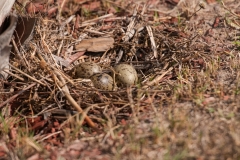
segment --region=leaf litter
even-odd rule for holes
[[[3,81],[4,91],[2,95],[1,112],[1,155],[8,159],[57,159],[61,158],[66,159],[238,159],[240,155],[239,140],[239,75],[238,12],[239,6],[237,1],[224,1],[224,3],[209,1],[205,4],[198,1],[149,1],[147,5],[142,1],[121,3],[123,2],[103,1],[72,1],[45,2],[31,1],[33,7],[41,6],[36,10],[19,1],[23,5],[15,4],[16,9],[26,7],[26,13],[21,12],[22,16],[40,13],[32,40],[20,47],[15,47],[10,60],[12,74],[7,81]],[[137,85],[126,87],[120,86],[113,91],[104,91],[94,88],[89,79],[72,79],[71,70],[78,64],[86,61],[91,61],[99,64],[107,74],[114,65],[121,63],[132,64],[137,71],[140,80]],[[53,11],[49,14],[49,9],[59,6],[58,10]],[[109,40],[100,45],[99,40]],[[81,42],[87,43],[87,50],[86,44],[81,46]]]

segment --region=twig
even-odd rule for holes
[[[4,70],[4,72],[8,73],[10,75],[22,81],[24,81],[24,78],[21,77],[15,74],[14,74],[11,72],[7,70]]]
[[[113,16],[112,12],[111,14],[104,15],[90,20],[84,21],[83,24],[94,22],[99,20],[107,18]]]
[[[62,131],[60,131],[50,134],[43,138],[37,141],[37,143],[44,141],[44,140],[49,138],[55,135],[62,133]]]
[[[80,28],[88,26],[95,25],[96,23],[97,22],[92,22],[90,23],[84,23],[80,26],[78,27]]]
[[[84,31],[88,31],[87,32],[96,34],[101,35],[105,35],[109,33],[105,33],[97,31],[96,31],[89,29],[84,29]]]
[[[87,141],[99,139],[104,137],[104,134],[100,134],[100,135],[89,137],[84,137],[79,140],[86,141]]]
[[[32,87],[36,85],[36,83],[34,83],[25,88],[23,88],[23,90],[18,92],[18,93],[8,99],[1,104],[0,103],[0,108],[1,108],[8,103],[12,101],[21,94]]]
[[[144,86],[142,87],[144,88],[148,88],[146,87],[151,86],[158,83],[163,77],[173,69],[173,67],[170,67],[168,70],[161,75],[156,77],[156,78],[148,83]]]
[[[60,23],[61,18],[62,10],[66,2],[66,0],[63,0],[61,4],[61,6],[59,6],[58,10],[59,8],[59,11],[57,17],[57,19]]]
[[[76,86],[73,81],[69,78],[60,70],[50,66],[52,68],[58,72],[56,73],[58,73],[70,83],[72,84],[70,85]]]
[[[12,37],[12,42],[14,49],[17,54],[16,55],[21,59],[24,61],[24,64],[28,70],[29,66],[29,65],[26,59],[26,58],[23,57],[23,54],[21,54],[16,43],[14,39]],[[21,47],[21,46],[20,45],[20,47]]]
[[[83,114],[83,117],[85,117],[85,119],[89,126],[96,130],[99,130],[94,123],[93,121],[92,123],[92,121],[81,108],[77,103],[72,97],[70,94],[63,90],[63,92],[66,97],[72,106],[76,108],[74,109],[77,109],[78,112]]]
[[[89,26],[94,25],[98,22],[97,21],[113,16],[113,14],[106,14],[108,15],[101,16],[97,18],[86,21],[82,23],[79,27],[79,28]]]
[[[138,8],[139,8],[139,4],[135,9],[133,15],[129,24],[127,28],[127,30],[125,34],[122,38],[123,42],[128,42],[134,35],[136,31],[135,31],[134,27],[136,23],[135,24]],[[122,58],[123,54],[123,49],[120,49],[119,53],[118,51],[118,58],[117,56],[115,64],[118,64]]]
[[[222,4],[224,9],[225,9],[231,13],[233,15],[239,18],[240,18],[240,16],[235,13],[231,10],[226,7],[223,1],[221,1]]]
[[[46,62],[40,54],[40,53],[37,52],[37,54],[39,57],[43,65],[39,66],[43,69],[46,69],[52,77],[57,85],[60,87],[63,93],[72,106],[80,113],[82,114],[86,121],[88,125],[97,131],[99,131],[99,130],[94,123],[86,114],[78,104],[72,97],[69,93],[68,89],[66,85],[60,81],[59,80],[57,77],[51,70],[48,66]],[[61,74],[57,74],[60,76],[61,76]],[[63,78],[62,79],[63,81]]]
[[[154,56],[156,58],[158,58],[157,49],[156,45],[152,31],[152,28],[150,26],[146,26],[146,28],[148,32],[150,38],[152,50],[153,50]]]
[[[133,101],[132,88],[131,87],[127,87],[127,93],[129,102],[132,112],[134,122],[137,124],[139,120],[138,121],[137,114],[139,113],[136,113],[136,109],[134,99]]]
[[[24,75],[34,81],[44,86],[46,86],[46,84],[45,84],[40,81],[29,75],[17,68],[10,64],[9,64],[13,69]]]

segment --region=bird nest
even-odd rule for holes
[[[5,94],[1,106],[11,105],[10,111],[3,108],[5,115],[17,113],[29,119],[33,119],[39,116],[46,123],[50,120],[65,121],[76,117],[82,125],[88,125],[94,129],[100,130],[106,125],[106,121],[111,120],[112,124],[116,124],[122,119],[126,119],[135,114],[136,106],[138,111],[142,111],[146,108],[149,107],[145,101],[147,97],[155,96],[155,103],[167,104],[167,99],[173,94],[174,90],[173,85],[177,78],[178,73],[184,68],[190,69],[201,70],[205,68],[205,62],[208,61],[205,55],[209,50],[208,46],[200,41],[201,33],[197,31],[193,34],[182,31],[186,22],[182,22],[181,27],[178,28],[170,23],[173,19],[163,16],[161,24],[158,24],[144,14],[144,8],[140,9],[136,8],[132,15],[128,17],[116,17],[110,14],[79,23],[79,17],[75,16],[71,16],[63,20],[59,20],[44,18],[39,19],[32,35],[32,40],[19,47],[15,45],[13,54],[10,61],[11,65],[11,76],[4,83]],[[139,80],[136,85],[116,87],[113,91],[107,91],[96,89],[89,79],[74,79],[71,74],[71,70],[80,63],[90,61],[98,64],[103,68],[104,72],[109,72],[114,65],[124,63],[133,65],[137,72]],[[38,133],[43,127],[30,126]]]

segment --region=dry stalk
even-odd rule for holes
[[[23,81],[25,80],[21,77],[15,74],[12,74],[14,73],[7,71],[9,70],[5,70],[3,71],[14,77],[22,81]]]
[[[72,83],[70,84],[75,86],[74,82],[63,73],[59,70],[58,69],[54,69],[57,70],[59,74],[61,74],[62,77],[66,79],[69,83]]]
[[[40,30],[37,30],[41,38],[41,43],[38,44],[42,44],[42,47],[46,49],[44,50],[47,51],[50,55],[53,61],[58,68],[59,66],[56,61],[54,57],[53,56],[52,52],[49,47],[46,41],[45,40],[46,34],[45,33],[41,34]]]
[[[24,58],[22,54],[20,52],[16,43],[14,39],[12,37],[12,42],[14,49],[14,50],[17,54],[16,55],[25,62],[26,68],[28,69],[30,65],[28,63],[26,59],[27,58]],[[20,45],[20,47],[21,47],[21,46]]]
[[[114,134],[114,130],[118,129],[120,126],[121,125],[116,125],[118,126],[115,126],[109,129],[109,130],[102,140],[102,142],[100,143],[104,144],[109,137],[114,138],[112,139],[117,139],[115,138],[116,136]]]
[[[232,11],[232,10],[226,7],[223,1],[221,1],[222,4],[224,9],[225,9],[231,13],[233,15],[239,18],[240,18],[240,16]]]
[[[134,11],[131,21],[128,26],[127,29],[127,30],[125,34],[122,38],[122,41],[125,42],[129,42],[129,41],[134,35],[136,31],[135,31],[134,27],[136,23],[135,20],[136,22],[137,11],[139,6],[137,6]],[[116,59],[116,64],[119,63],[122,58],[123,54],[123,49],[120,49],[119,54],[118,52],[118,57]]]
[[[107,18],[113,16],[112,12],[111,14],[107,14],[93,19],[85,21],[85,22],[82,23],[84,24],[94,22]]]
[[[84,27],[94,25],[98,22],[95,22],[109,17],[113,16],[113,14],[106,14],[108,15],[101,16],[97,18],[83,22],[79,27],[81,28]]]
[[[1,108],[8,103],[12,101],[21,94],[25,92],[27,90],[36,85],[36,83],[34,83],[32,84],[27,87],[22,89],[23,90],[19,92],[8,99],[1,104],[0,103],[0,108]]]
[[[137,114],[139,113],[136,113],[135,105],[133,104],[135,104],[133,98],[132,92],[132,88],[131,87],[127,87],[127,93],[130,106],[132,111],[134,123],[135,122],[137,125],[138,121]]]
[[[97,24],[94,22],[92,22],[90,23],[82,24],[82,25],[78,27],[81,28],[88,26],[91,26]]]
[[[63,47],[63,40],[61,40],[57,53],[57,56],[59,56],[61,51]]]
[[[32,147],[38,152],[42,152],[43,149],[34,142],[33,141],[33,140],[28,137],[26,139],[25,137],[25,142]]]
[[[91,33],[97,34],[100,35],[106,35],[108,33],[104,33],[102,32],[96,31],[89,29],[84,29],[84,31]]]
[[[74,108],[85,117],[85,119],[88,125],[97,131],[99,131],[99,130],[94,123],[86,114],[78,104],[69,93],[69,91],[66,85],[61,82],[48,66],[46,62],[43,58],[38,52],[37,54],[39,57],[41,61],[42,65],[40,65],[41,68],[47,70],[52,77],[54,81],[61,89],[61,90],[66,97],[67,99]],[[61,76],[60,74],[57,75]],[[63,78],[60,79],[63,80]]]
[[[146,28],[148,32],[150,38],[152,50],[153,50],[154,56],[156,58],[158,58],[157,49],[153,34],[152,29],[150,26],[146,26]]]
[[[63,0],[60,6],[58,7],[59,11],[57,17],[57,18],[60,22],[61,18],[62,10],[66,2],[66,0]]]
[[[79,140],[85,141],[88,141],[93,140],[102,139],[105,135],[106,134],[101,134],[96,136],[90,137],[84,137]]]
[[[116,117],[114,116],[110,118],[110,115],[109,115],[105,112],[110,109],[108,107],[107,105],[104,109],[103,113],[105,117],[106,117],[108,121],[107,120],[108,132],[106,134],[105,138],[103,139],[105,139],[109,136],[111,136],[111,138],[115,139],[116,137],[113,131],[113,128],[115,127],[113,127],[116,122],[116,118],[115,120]]]
[[[9,64],[12,68],[25,76],[34,81],[44,86],[46,86],[46,84],[45,84],[40,81],[29,75],[17,68],[10,64]]]
[[[159,84],[157,83],[168,73],[174,68],[172,67],[171,66],[168,70],[161,75],[156,77],[156,78],[142,87],[144,89],[148,87],[149,86],[151,86],[155,84]]]
[[[57,132],[49,134],[45,137],[37,141],[37,143],[41,142],[55,135],[62,133],[62,131],[57,131]]]

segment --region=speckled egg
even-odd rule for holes
[[[116,66],[115,65],[114,69],[117,74],[116,73],[116,78],[117,82],[119,82],[125,85],[132,85],[137,83],[138,79],[137,73],[135,69],[132,65],[126,64],[120,64]]]
[[[91,76],[97,73],[101,73],[102,71],[101,67],[95,63],[91,62],[85,62],[81,63],[77,66],[75,68],[75,77],[78,78],[91,78]]]
[[[94,74],[91,78],[91,79],[93,83],[94,87],[102,90],[112,91],[114,87],[113,86],[113,78],[109,75],[105,73],[96,73],[98,74]]]

